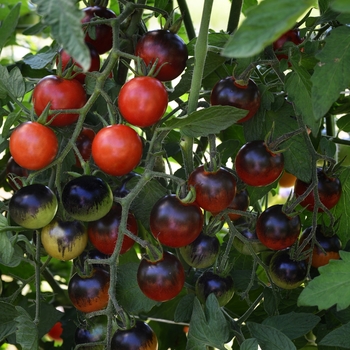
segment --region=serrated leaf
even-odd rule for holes
[[[0,302],[0,311],[1,309],[0,316],[0,342],[13,333],[16,332],[16,324],[15,319],[18,315],[18,313],[14,305],[9,304],[4,302]]]
[[[11,243],[9,237],[10,236],[6,233],[1,233],[0,236],[0,262],[6,265],[10,263],[13,255],[14,253],[14,248]]]
[[[17,322],[16,340],[24,349],[29,350],[38,350],[38,335],[36,326],[31,318],[27,312],[20,306],[16,306],[16,309],[19,315],[15,318],[16,324]]]
[[[313,85],[312,88],[312,103],[315,116],[317,120],[321,119],[328,111],[339,96],[341,91],[348,87],[350,83],[350,68],[348,63],[350,59],[350,27],[342,26],[332,30],[330,35],[325,40],[325,46],[316,56],[319,61],[314,70],[311,80]]]
[[[51,63],[54,58],[57,54],[57,51],[50,49],[49,50],[42,52],[40,52],[35,55],[31,54],[27,54],[23,59],[24,63],[28,64],[32,69],[41,69],[45,67],[50,63]]]
[[[297,1],[289,0],[266,0],[261,2],[256,6],[251,8],[245,19],[237,30],[230,38],[222,53],[226,57],[249,57],[258,54],[277,39],[288,30],[292,28],[300,17],[312,7],[317,7],[317,1],[313,0],[301,0]]]
[[[12,8],[10,12],[4,20],[4,21],[0,22],[1,23],[0,30],[0,52],[2,51],[1,50],[5,45],[10,36],[14,33],[17,25],[20,14],[21,3],[19,2]]]
[[[247,322],[248,328],[252,337],[256,338],[261,349],[262,350],[296,350],[295,346],[289,338],[284,334],[275,328],[265,325],[257,323],[251,322]]]
[[[311,280],[298,297],[298,306],[317,306],[319,310],[327,309],[335,305],[337,306],[337,310],[342,310],[348,307],[350,303],[348,296],[350,292],[350,252],[340,251],[341,260],[332,260],[326,265],[319,268],[320,275]]]
[[[240,350],[258,350],[258,343],[256,339],[254,338],[249,338],[251,339],[246,339],[240,346]]]
[[[327,346],[331,346],[333,347],[338,346],[342,348],[349,349],[350,349],[350,323],[347,323],[334,330],[329,333],[319,342],[318,341],[318,345]]]
[[[89,68],[91,63],[91,57],[87,46],[84,41],[84,33],[81,25],[81,21],[83,14],[76,5],[76,1],[72,0],[33,0],[32,2],[37,5],[37,13],[42,16],[43,22],[50,26],[51,26],[51,33],[54,39],[61,45],[62,45],[66,52],[76,60],[86,72]]]
[[[229,106],[211,106],[211,107],[199,110],[192,113],[186,117],[181,119],[174,119],[167,123],[166,128],[169,129],[180,129],[182,134],[191,137],[207,136],[210,134],[216,134],[232,125],[242,118],[244,118],[248,111]]]
[[[336,11],[341,12],[345,12],[350,13],[350,4],[348,0],[333,0],[330,4],[331,8]]]

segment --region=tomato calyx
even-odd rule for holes
[[[145,248],[146,252],[147,253],[143,254],[143,258],[150,262],[154,263],[162,260],[163,258],[163,254],[164,252],[162,247],[160,243],[158,241],[158,246],[153,245],[148,243],[146,243]]]

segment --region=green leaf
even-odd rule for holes
[[[38,335],[36,326],[31,318],[27,312],[20,306],[16,306],[16,309],[19,315],[15,319],[17,324],[16,339],[19,344],[26,350],[38,350]]]
[[[266,0],[260,2],[257,6],[253,7],[247,14],[247,16],[238,29],[230,38],[222,53],[223,56],[230,57],[249,57],[258,54],[280,37],[284,33],[293,27],[299,18],[312,7],[317,7],[317,0],[301,0],[297,1],[291,0]]]
[[[188,294],[181,298],[181,299],[178,304],[174,315],[174,321],[177,322],[189,322],[191,315],[193,307],[193,304],[195,296],[194,294]]]
[[[57,51],[52,49],[45,50],[44,52],[43,50],[35,55],[31,54],[27,54],[23,59],[24,63],[28,64],[32,69],[41,69],[45,67],[50,63],[52,62],[54,58],[57,54]]]
[[[350,292],[350,252],[340,251],[341,260],[332,260],[326,265],[319,268],[320,275],[311,280],[301,293],[298,299],[298,306],[317,306],[319,310],[327,309],[336,304],[338,310],[342,310],[348,307],[350,303],[348,296]]]
[[[318,345],[327,346],[333,346],[331,347],[338,346],[342,348],[349,349],[350,349],[350,323],[346,323],[348,324],[343,325],[327,334],[318,344]]]
[[[254,338],[249,338],[251,339],[246,339],[240,346],[240,350],[258,350],[258,343],[256,339]]]
[[[336,11],[341,12],[345,12],[350,13],[350,4],[348,0],[333,0],[330,4],[331,8]]]
[[[51,32],[54,39],[61,45],[62,45],[66,52],[76,60],[86,72],[89,68],[91,63],[91,57],[87,46],[84,41],[84,33],[81,24],[81,20],[83,16],[82,11],[78,9],[74,0],[33,0],[32,2],[37,5],[37,13],[42,16],[42,21],[51,27]]]
[[[18,315],[18,313],[14,305],[9,304],[4,302],[0,302],[0,311],[1,309],[0,316],[0,342],[13,333],[16,332],[16,324],[15,319]]]
[[[194,305],[190,325],[186,350],[206,350],[208,346],[214,347],[221,350],[225,350],[224,345],[228,340],[229,336],[229,326],[214,294],[210,294],[207,299],[204,311],[202,306],[197,298],[194,299]]]
[[[343,116],[336,121],[336,124],[339,129],[344,131],[346,132],[350,132],[350,114],[347,114]]]
[[[277,329],[283,333],[292,340],[296,339],[303,336],[310,331],[319,323],[321,319],[317,316],[309,313],[298,313],[292,312],[290,313],[266,318],[263,322],[264,325],[267,325]]]
[[[199,110],[192,113],[186,117],[181,119],[174,119],[167,123],[166,128],[173,129],[180,129],[183,135],[194,137],[206,136],[217,133],[225,129],[244,117],[247,113],[247,111],[230,106],[211,106],[211,107]]]
[[[312,88],[312,103],[315,116],[317,120],[321,119],[328,111],[344,89],[348,87],[350,83],[350,68],[348,63],[350,59],[350,27],[342,26],[332,30],[330,35],[325,40],[325,45],[322,51],[315,56],[320,60],[315,67],[311,80],[313,85]]]
[[[9,238],[10,234],[4,233],[2,232],[0,235],[0,263],[2,263],[5,265],[9,264],[11,261],[12,257],[14,253],[14,248],[11,243]]]
[[[0,29],[0,52],[2,51],[1,50],[5,45],[10,36],[14,33],[17,25],[20,14],[21,3],[19,1],[11,10],[11,11],[4,20],[1,24]]]
[[[25,92],[25,85],[23,77],[18,67],[13,68],[9,74],[6,67],[0,65],[0,96],[2,96],[6,93],[10,93],[14,98],[19,98],[24,96]]]
[[[270,326],[265,325],[253,322],[247,322],[248,328],[252,337],[256,338],[262,350],[296,350],[295,346],[292,342],[287,336],[277,329]]]

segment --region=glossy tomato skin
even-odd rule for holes
[[[201,302],[204,304],[209,294],[213,293],[216,297],[221,307],[226,305],[232,298],[234,294],[234,287],[233,280],[231,276],[221,276],[209,270],[207,270],[197,279],[195,287],[196,295]]]
[[[110,283],[110,277],[109,272],[104,269],[95,267],[92,272],[91,275],[82,277],[75,273],[68,282],[68,295],[74,307],[81,312],[88,313],[101,310],[107,306],[109,299],[108,291]]]
[[[113,194],[108,184],[104,180],[92,175],[83,175],[69,181],[64,187],[62,193],[62,203],[67,213],[74,219],[88,222],[98,220],[107,214],[113,205]]]
[[[184,269],[178,258],[170,252],[164,251],[162,259],[154,262],[150,261],[145,258],[142,259],[139,265],[137,273],[137,282],[142,292],[149,298],[156,301],[163,302],[173,299],[180,293],[184,285],[185,277]]]
[[[318,225],[315,232],[315,237],[318,244],[315,241],[314,247],[312,251],[312,256],[311,265],[316,268],[323,266],[329,263],[331,259],[335,260],[339,260],[340,258],[339,252],[342,248],[342,243],[338,235],[335,234],[328,236],[324,233],[324,231],[320,225]],[[312,227],[307,227],[303,232],[300,238],[300,244],[309,236],[312,230]],[[311,249],[311,245],[309,243],[304,249]]]
[[[180,253],[185,262],[190,266],[195,268],[202,269],[207,268],[213,265],[216,260],[220,250],[220,242],[216,236],[211,236],[204,234],[202,231],[199,236],[191,243],[187,245],[180,248]]]
[[[282,153],[271,152],[263,140],[256,140],[248,142],[241,147],[236,156],[235,161],[235,167],[238,177],[246,184],[257,187],[266,186],[277,180],[282,173],[284,166],[284,157]]]
[[[48,75],[40,80],[34,88],[32,97],[34,110],[37,116],[40,116],[48,104],[50,103],[50,110],[79,109],[83,107],[87,100],[87,96],[83,86],[77,79],[66,79],[53,75]],[[51,126],[61,127],[73,124],[78,120],[79,114],[71,113],[60,113],[56,116],[51,114],[48,118]]]
[[[117,329],[113,335],[111,341],[111,350],[135,350],[139,349],[142,350],[158,350],[158,341],[157,337],[155,333],[149,325],[143,321],[137,320],[132,328],[128,329]]]
[[[107,174],[114,176],[122,176],[127,174],[133,170],[139,163],[142,157],[143,147],[142,140],[135,130],[126,125],[119,124],[117,125],[113,125],[102,128],[96,135],[92,143],[92,156],[97,166]]]
[[[342,189],[342,185],[338,177],[334,176],[329,176],[324,172],[322,168],[318,168],[317,171],[318,183],[317,188],[320,201],[324,204],[326,208],[330,209],[334,207],[339,201],[341,197]],[[294,192],[297,197],[303,195],[308,188],[310,184],[307,183],[299,179],[297,179],[294,186]],[[315,200],[313,190],[300,204],[308,210],[313,212],[315,204]],[[318,212],[322,212],[324,210],[322,208],[318,208]]]
[[[84,250],[88,242],[88,237],[86,228],[81,222],[76,220],[72,221],[66,221],[56,218],[43,228],[41,229],[41,242],[46,251],[50,256],[63,261],[71,260],[79,256]]]
[[[101,55],[105,53],[111,49],[113,45],[113,34],[112,27],[107,24],[98,24],[93,26],[94,28],[91,29],[92,35],[87,30],[85,37],[85,42],[89,43],[95,48],[97,52]],[[93,24],[94,19],[111,19],[116,18],[116,14],[112,10],[105,7],[95,6],[90,6],[82,9],[84,16],[81,22],[85,25],[92,22]],[[86,29],[85,26],[82,28]]]
[[[95,71],[99,71],[100,67],[100,57],[98,53],[94,47],[91,44],[87,44],[90,53],[91,61],[90,67],[89,67],[88,71],[91,72]],[[74,65],[79,68],[82,68],[80,64],[75,61],[64,49],[59,50],[60,61],[61,59],[62,71],[63,71],[67,68],[68,64],[73,65]],[[86,76],[86,74],[82,73],[80,73],[73,77],[77,80],[82,84],[84,84]]]
[[[273,50],[278,52],[278,50],[282,49],[285,43],[287,42],[291,42],[297,45],[301,44],[303,41],[300,37],[299,30],[295,29],[291,29],[280,36],[273,44]],[[280,54],[276,53],[276,57],[280,60],[284,59],[288,59],[288,55],[284,54]]]
[[[90,343],[100,342],[105,340],[107,333],[107,323],[104,316],[96,316],[88,320],[88,324],[83,324],[77,327],[74,335],[75,345],[81,344]],[[94,345],[92,346],[83,346],[78,349],[84,350],[103,350],[105,345]]]
[[[13,194],[9,202],[9,212],[12,219],[16,224],[29,229],[38,229],[43,227],[50,223],[55,216],[58,208],[58,203],[57,198],[53,191],[48,187],[42,184],[32,184],[23,187]]]
[[[168,94],[163,84],[156,78],[145,76],[139,76],[130,80],[123,85],[119,93],[118,102],[119,111],[127,122],[138,127],[148,127],[159,121],[165,113],[168,103]]]
[[[281,288],[286,289],[294,289],[300,286],[306,278],[307,274],[307,263],[304,259],[299,261],[291,259],[288,248],[280,251],[275,252],[270,261],[269,266],[269,270],[271,278],[274,283]]]
[[[169,247],[178,248],[191,243],[197,238],[202,230],[204,219],[202,211],[197,205],[190,203],[187,204],[182,202],[176,195],[172,194],[160,198],[154,205],[151,211],[150,218],[150,230],[154,237],[159,240],[160,243]]]
[[[258,216],[256,227],[256,232],[259,239],[267,248],[274,250],[281,250],[289,247],[295,243],[299,236],[301,228],[301,223],[299,215],[289,216],[283,212],[283,205],[276,204],[266,209]]]
[[[176,34],[168,30],[158,30],[149,31],[141,37],[137,43],[135,50],[135,55],[143,59],[143,60],[147,66],[153,65],[158,58],[158,61],[156,71],[160,68],[159,72],[156,76],[157,79],[161,81],[169,81],[177,78],[182,73],[185,68],[188,57],[188,52],[187,47],[183,40]]]
[[[92,151],[92,142],[95,136],[95,133],[93,129],[87,127],[83,127],[76,141],[76,145],[84,161],[88,161],[90,159]],[[78,167],[82,167],[78,157],[76,155],[76,164],[74,164]]]
[[[24,168],[17,164],[13,157],[11,156],[8,160],[8,161],[6,165],[6,177],[9,184],[14,191],[16,191],[20,188],[23,187],[23,183],[20,178],[22,177],[24,178],[28,177],[29,173],[27,169]]]
[[[90,242],[101,252],[110,256],[114,251],[117,242],[120,223],[121,221],[122,209],[121,204],[115,203],[106,215],[98,220],[94,221],[88,223],[88,233]],[[127,229],[135,235],[138,235],[138,225],[135,216],[129,211],[127,219]],[[123,241],[120,252],[120,254],[124,254],[134,245],[135,241],[124,233]]]
[[[233,76],[230,76],[223,79],[216,83],[211,92],[210,99],[211,105],[227,105],[246,110],[249,112],[244,118],[238,120],[238,123],[242,123],[252,118],[257,112],[260,106],[261,98],[259,89],[253,80],[249,79],[248,85],[244,86],[237,84]]]
[[[213,213],[217,213],[227,208],[232,201],[236,193],[236,179],[230,172],[221,167],[217,171],[211,172],[206,170],[202,164],[194,170],[190,175],[188,181],[188,185],[194,187],[196,191],[196,197],[195,202],[203,209]]]
[[[16,163],[22,167],[29,170],[41,170],[50,164],[56,157],[58,150],[58,140],[53,130],[48,127],[36,122],[24,122],[15,128],[10,137],[9,144],[9,149],[12,156]]]

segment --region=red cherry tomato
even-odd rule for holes
[[[116,14],[111,10],[105,7],[95,6],[91,6],[83,9],[84,16],[81,22],[84,24],[84,29],[87,30],[85,37],[85,42],[89,43],[94,46],[97,51],[100,55],[105,53],[111,49],[113,45],[113,34],[112,27],[107,24],[101,24],[93,25],[93,21],[101,19],[111,19],[116,18]],[[87,24],[90,24],[89,29],[85,29]]]
[[[76,141],[76,145],[84,161],[88,161],[90,159],[92,150],[92,142],[95,136],[95,133],[91,128],[83,127]],[[78,157],[76,155],[76,164],[74,164],[78,167],[82,167]]]
[[[254,141],[248,142],[241,147],[236,156],[235,163],[236,172],[239,178],[248,185],[257,187],[269,185],[278,179],[284,168],[284,158],[282,153],[276,153],[270,150],[263,140],[256,140]]]
[[[201,165],[194,170],[190,175],[188,181],[188,185],[194,187],[196,191],[196,197],[195,202],[202,208],[207,211],[217,213],[227,208],[234,198],[236,191],[236,179],[231,173],[223,168],[220,168],[215,172],[206,171],[203,165]]]
[[[112,254],[115,248],[118,237],[119,228],[121,219],[122,209],[120,204],[114,204],[108,214],[96,221],[88,222],[88,233],[90,241],[94,246],[96,248],[101,252],[108,255]],[[138,233],[138,227],[136,219],[133,214],[129,211],[127,221],[127,229],[135,235],[139,234]],[[123,241],[121,249],[120,254],[123,254],[129,250],[135,243],[133,239],[124,234]]]
[[[8,161],[6,167],[6,174],[7,180],[9,184],[14,191],[16,191],[20,188],[23,187],[23,182],[19,179],[22,177],[26,178],[29,174],[28,170],[24,168],[17,164],[13,157],[11,156]]]
[[[39,117],[50,102],[50,110],[79,109],[85,105],[87,98],[86,93],[82,85],[78,80],[72,79],[71,80],[58,77],[59,76],[50,75],[41,79],[35,87],[32,95],[34,111]],[[60,114],[48,116],[48,120],[52,120],[50,125],[61,127],[69,125],[77,121],[79,114],[69,113],[58,113]]]
[[[291,29],[285,33],[280,36],[273,44],[273,50],[277,52],[282,49],[285,43],[287,42],[291,42],[298,46],[300,44],[304,41],[300,38],[299,31],[300,30],[295,29]],[[284,54],[280,54],[276,53],[276,57],[280,60],[284,59],[288,59],[288,55]]]
[[[127,122],[133,125],[141,127],[147,127],[153,125],[161,119],[166,110],[168,102],[168,94],[163,84],[158,80],[152,77],[143,76],[145,77],[135,77],[124,84],[121,89],[118,98],[118,106],[121,114]]]
[[[167,30],[161,30],[157,30],[149,31],[141,37],[136,46],[135,55],[143,59],[143,60],[147,66],[154,64],[157,58],[158,62],[156,68],[156,72],[159,68],[159,72],[156,76],[157,80],[166,81],[173,80],[181,74],[185,68],[188,57],[188,52],[187,47],[183,40],[178,35]]]
[[[211,105],[227,105],[246,110],[249,112],[244,118],[238,120],[238,123],[242,123],[252,118],[257,112],[260,106],[261,99],[260,92],[257,86],[253,80],[249,79],[248,83],[249,84],[245,86],[237,84],[233,76],[230,76],[223,79],[216,83],[211,92],[210,99]]]
[[[63,332],[62,323],[59,321],[54,324],[54,325],[47,334],[52,340],[58,341],[62,341],[62,340],[61,336]]]
[[[106,173],[113,176],[122,176],[127,174],[133,170],[139,163],[142,157],[143,147],[142,140],[135,130],[128,126],[119,124],[120,125],[113,125],[102,128],[96,135],[92,143],[92,156],[97,166]]]
[[[15,162],[22,167],[29,170],[39,170],[44,168],[50,164],[56,157],[58,150],[58,140],[53,130],[48,127],[36,122],[24,122],[17,127],[11,134],[9,142],[9,149]]]

